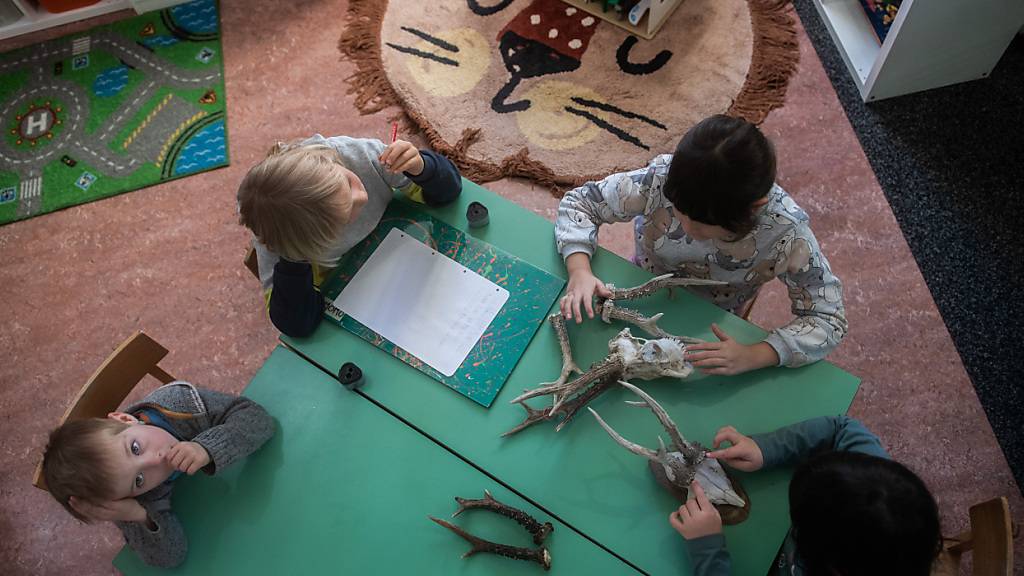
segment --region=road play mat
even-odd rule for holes
[[[153,12],[0,55],[0,117],[4,133],[0,141],[0,225],[228,164],[222,56],[218,10],[215,0],[201,0]]]

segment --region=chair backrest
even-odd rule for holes
[[[250,245],[243,262],[245,266],[258,281],[259,279],[259,274],[257,254],[254,247]]]
[[[168,354],[168,350],[142,332],[137,331],[122,343],[91,376],[68,407],[58,424],[75,420],[96,417],[104,417],[109,413],[116,410],[132,390],[148,373],[164,384],[171,382],[175,379],[156,364]],[[46,490],[41,461],[36,468],[32,484],[41,489]]]
[[[1007,498],[999,497],[970,507],[969,512],[971,529],[949,540],[944,548],[941,560],[947,564],[941,572],[953,574],[959,574],[960,559],[963,553],[972,550],[973,576],[1011,576],[1013,571],[1013,540],[1017,528],[1012,524]],[[942,573],[938,570],[932,573]]]

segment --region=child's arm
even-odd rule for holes
[[[665,202],[661,194],[661,186],[667,173],[670,156],[659,156],[650,166],[630,172],[613,174],[598,182],[589,182],[566,193],[559,204],[555,227],[556,247],[566,263],[569,279],[566,294],[561,303],[561,312],[569,319],[581,320],[581,303],[589,317],[593,318],[592,299],[595,293],[606,297],[610,295],[602,282],[593,275],[589,262],[598,247],[598,231],[601,223],[624,222],[657,209]]]
[[[320,323],[324,307],[322,294],[314,287],[312,266],[308,263],[288,261],[282,258],[274,265],[272,285],[269,301],[269,316],[274,326],[283,334],[294,337],[304,337],[310,335]]]
[[[254,241],[260,280],[267,303],[269,316],[274,326],[283,334],[294,337],[306,337],[315,330],[322,318],[323,306],[323,296],[314,288],[312,267],[309,263],[295,262],[285,260],[269,250],[258,241]]]
[[[385,148],[378,159],[388,171],[403,174],[422,189],[423,201],[430,206],[440,206],[454,201],[461,194],[462,178],[456,166],[446,157],[429,150],[418,150],[410,143],[403,140],[397,140]]]
[[[260,405],[245,397],[222,393],[210,390],[197,388],[201,398],[206,407],[212,426],[190,440],[205,448],[210,457],[210,463],[202,469],[209,474],[214,474],[242,458],[252,453],[273,436],[275,428],[274,421]]]
[[[146,519],[142,521],[114,521],[122,533],[128,545],[146,564],[164,568],[179,566],[186,558],[188,546],[187,538],[181,524],[171,509],[170,494],[170,486],[165,489],[157,488],[161,493],[160,497],[152,497],[150,492],[137,499],[139,503],[146,513]]]
[[[888,458],[888,455],[877,437],[865,428],[858,420],[845,416],[825,416],[807,420],[782,428],[770,433],[753,435],[749,438],[760,448],[763,459],[763,468],[767,468],[798,463],[817,453],[829,451],[853,451]],[[725,463],[731,464],[726,458]]]
[[[701,486],[695,481],[690,485],[695,497],[681,506],[669,516],[669,521],[672,526],[685,540],[694,569],[693,573],[698,576],[727,575],[731,573],[731,560],[722,531],[721,516],[707,498]]]
[[[794,270],[785,268],[778,277],[786,284],[792,304],[792,312],[796,317],[786,325],[771,332],[765,341],[773,347],[779,358],[779,365],[797,367],[822,359],[836,347],[846,334],[848,326],[843,303],[841,282],[832,272],[829,264],[812,233],[805,225],[794,242],[790,243],[791,250],[798,251],[805,246],[810,252],[809,259],[795,258],[799,262],[789,265],[806,264]],[[787,259],[793,260],[792,254],[787,254]]]

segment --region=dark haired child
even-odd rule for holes
[[[792,528],[769,575],[801,576],[928,576],[942,545],[937,504],[923,481],[906,467],[890,459],[878,439],[857,420],[842,416],[815,418],[768,433],[746,437],[731,426],[720,429],[714,439],[715,450],[708,454],[730,467],[747,472],[787,465],[798,465],[788,488]],[[732,570],[718,511],[709,503],[696,483],[692,484],[696,497],[670,514],[669,523],[685,538],[696,576],[728,575]],[[717,449],[726,441],[730,447]]]
[[[248,398],[202,389],[181,381],[162,386],[125,411],[109,413],[107,417],[69,421],[52,431],[43,458],[43,476],[50,494],[71,514],[81,521],[113,521],[122,532],[128,545],[146,564],[171,568],[184,561],[187,551],[187,539],[181,524],[171,509],[171,496],[175,480],[183,473],[191,475],[200,470],[208,474],[215,474],[256,450],[274,434],[274,422],[262,407]]]
[[[801,366],[821,359],[839,344],[847,330],[841,287],[810,228],[808,216],[775,181],[775,154],[772,145],[755,126],[741,119],[718,115],[703,120],[685,134],[673,155],[659,155],[646,168],[612,175],[567,192],[559,206],[555,229],[557,249],[565,260],[569,276],[567,291],[560,304],[564,317],[581,322],[584,312],[593,318],[593,295],[609,296],[607,288],[593,273],[589,262],[597,247],[599,227],[604,223],[634,220],[636,233],[634,262],[650,272],[724,281],[726,285],[688,287],[692,292],[735,314],[744,314],[761,286],[776,277],[787,286],[795,319],[770,333],[764,341],[744,346],[713,324],[711,328],[720,341],[688,346],[688,357],[698,369],[710,374],[737,374],[768,366]]]

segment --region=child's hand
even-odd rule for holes
[[[602,281],[595,276],[588,270],[579,270],[571,273],[566,292],[560,302],[560,311],[567,321],[575,318],[577,323],[582,322],[581,305],[582,304],[589,318],[594,318],[593,301],[594,294],[607,298],[611,296],[611,292]]]
[[[112,521],[143,522],[147,521],[147,511],[132,497],[117,500],[105,501],[95,503],[71,497],[68,502],[72,508],[87,518],[93,521]]]
[[[727,426],[720,429],[714,437],[713,445],[716,450],[709,452],[706,456],[717,459],[732,468],[743,471],[752,472],[761,469],[763,465],[763,454],[759,446],[751,438],[740,433],[733,426]],[[726,441],[730,442],[731,446],[719,450],[720,445]]]
[[[770,345],[765,342],[760,342],[749,346],[739,343],[719,328],[716,323],[711,325],[712,330],[720,342],[709,342],[687,345],[686,358],[704,374],[734,375],[761,368],[779,364],[778,356]]]
[[[424,168],[424,161],[419,151],[415,146],[408,142],[403,140],[396,140],[384,150],[379,159],[382,165],[386,167],[389,171],[398,173],[405,172],[413,176],[417,176],[421,174]]]
[[[719,512],[710,502],[698,482],[692,481],[690,488],[694,494],[694,498],[689,500],[669,515],[669,520],[674,529],[686,540],[690,540],[722,532],[722,522]]]
[[[211,461],[210,455],[202,445],[194,442],[179,442],[169,449],[164,459],[176,469],[189,475],[192,475],[205,466]]]

